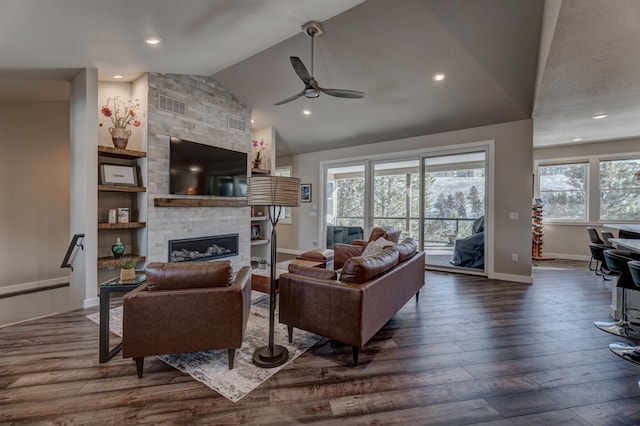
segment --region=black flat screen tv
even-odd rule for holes
[[[238,197],[247,197],[247,181],[248,153],[235,151],[171,137],[170,142],[170,159],[169,190],[170,194],[191,195],[199,196],[206,195]]]

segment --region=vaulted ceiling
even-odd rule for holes
[[[273,126],[278,132],[278,155],[301,153],[530,118],[534,117],[534,147],[573,143],[574,138],[591,141],[640,136],[640,88],[636,82],[640,61],[639,26],[640,2],[633,0],[479,0],[191,0],[178,2],[171,0],[55,0],[4,0],[0,5],[0,100],[54,100],[68,97],[68,80],[81,68],[98,68],[101,80],[109,80],[115,71],[130,80],[144,72],[211,75],[252,109],[256,127]],[[309,20],[321,21],[326,33],[315,39],[314,76],[322,87],[365,91],[364,100],[340,99],[322,95],[316,99],[301,98],[279,107],[272,104],[301,91],[304,86],[291,67],[289,56],[299,56],[310,69],[310,38],[301,32],[300,26]],[[164,38],[160,46],[145,46],[141,39],[151,35]],[[437,71],[447,74],[444,81],[432,80]],[[609,114],[605,120],[592,120],[595,114]]]

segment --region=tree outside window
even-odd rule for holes
[[[545,218],[565,220],[587,220],[586,198],[587,186],[587,163],[577,163],[573,164],[557,164],[538,167],[539,177],[539,193],[544,205]]]
[[[634,173],[640,169],[640,159],[625,159],[621,160],[614,160],[600,161],[599,165],[600,179],[600,220],[636,220],[640,219],[640,181],[634,179]]]

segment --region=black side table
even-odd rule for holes
[[[121,350],[122,343],[118,343],[114,348],[110,350],[109,339],[109,327],[110,301],[111,294],[116,292],[121,293],[126,293],[138,287],[146,281],[146,276],[141,272],[136,272],[135,280],[121,281],[119,277],[114,278],[99,285],[100,291],[99,295],[100,299],[100,312],[99,335],[99,362],[102,363],[109,361],[113,356]]]

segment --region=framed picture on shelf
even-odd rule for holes
[[[130,219],[129,208],[118,208],[117,211],[118,216],[117,217],[117,222],[120,223],[129,223]]]
[[[104,163],[100,163],[100,184],[111,185],[138,186],[137,173],[137,169],[135,166],[119,165]]]
[[[252,225],[251,230],[251,239],[254,240],[260,239],[261,232],[260,227],[259,225]]]
[[[308,203],[311,202],[312,197],[311,196],[311,188],[312,188],[311,184],[301,184],[300,187],[300,202],[304,202]]]

